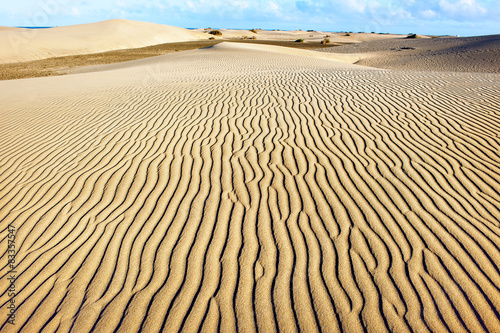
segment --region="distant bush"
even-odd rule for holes
[[[322,40],[321,43],[322,44],[330,44],[330,39],[326,38]]]
[[[212,36],[213,37],[209,37],[209,40],[214,40],[216,38]]]
[[[222,32],[219,30],[211,30],[209,33],[213,35],[222,35]]]
[[[330,37],[330,35],[325,35],[325,39],[326,38]]]
[[[252,30],[248,30],[250,31],[256,34],[257,34],[257,30],[255,29],[250,29]]]
[[[315,32],[315,30],[307,30],[307,32]]]
[[[305,40],[301,39],[298,39],[294,41],[297,42],[301,43]]]
[[[346,32],[344,36],[350,36],[351,34],[347,32],[347,34]]]
[[[248,37],[248,39],[253,40],[257,39],[256,36],[252,36]]]
[[[417,38],[417,34],[411,33],[405,38]]]

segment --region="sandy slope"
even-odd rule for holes
[[[12,27],[0,26],[0,32],[5,31],[19,31],[17,32],[24,31],[29,31],[29,29],[23,28]]]
[[[163,43],[187,41],[208,38],[204,33],[176,27],[145,22],[116,19],[93,23],[59,27],[47,29],[0,29],[0,63],[7,63],[34,60],[60,56],[94,53],[120,49],[135,48]]]
[[[389,39],[377,41],[370,41],[360,44],[343,46],[320,51],[347,54],[354,54],[362,59],[358,64],[380,68],[404,70],[413,70],[469,72],[477,72],[500,73],[500,35],[483,36],[455,38],[457,37],[410,39]]]
[[[6,256],[0,258],[0,331],[51,332],[115,332],[238,331],[247,332],[300,331],[439,332],[449,331],[498,332],[500,304],[500,76],[491,74],[407,72],[378,70],[287,51],[224,42],[212,48],[179,53],[137,61],[113,70],[65,76],[0,82],[0,194],[1,248],[4,252],[7,223],[17,227],[17,327],[6,325]]]

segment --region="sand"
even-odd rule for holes
[[[4,64],[0,64],[0,80],[5,80],[62,75],[70,73],[76,73],[94,71],[99,67],[103,65],[118,63],[188,50],[209,47],[224,41],[219,39],[218,40],[200,39],[200,40],[184,42],[172,42],[139,48],[115,50],[99,53],[63,56],[31,61],[20,62]],[[319,48],[329,48],[334,47],[333,44],[305,43],[297,43],[293,41],[273,40],[237,40],[234,42],[282,46],[303,49],[316,50]],[[360,56],[345,54],[336,54],[324,55],[319,56],[350,62],[351,63],[360,59]]]
[[[172,42],[140,48],[117,50],[99,53],[63,56],[31,61],[20,62],[4,64],[0,64],[0,80],[9,80],[27,78],[63,75],[72,72],[77,72],[83,66],[87,71],[89,67],[94,68],[98,66],[129,61],[162,55],[170,53],[213,46],[222,41],[207,40],[202,40],[183,42]]]
[[[16,326],[7,324],[7,256],[0,257],[0,331],[53,332],[160,332],[232,331],[417,332],[497,332],[500,325],[500,99],[500,78],[497,74],[388,71],[339,62],[309,51],[224,42],[211,48],[174,53],[125,63],[82,74],[0,82],[0,211],[2,252],[9,223],[15,227],[17,245]]]
[[[309,31],[299,30],[282,31],[274,30],[267,30],[255,29],[255,32],[249,30],[219,29],[196,29],[196,31],[207,34],[212,30],[219,30],[222,34],[214,38],[222,40],[235,40],[243,38],[254,38],[258,40],[271,41],[294,41],[298,39],[303,39],[304,43],[318,43],[327,37],[331,43],[348,44],[391,39],[398,38],[402,38],[402,35],[392,34],[388,34],[366,33],[362,32],[356,33],[352,32],[348,34],[345,32]]]
[[[223,41],[234,41],[250,43],[267,44],[306,49],[330,48],[335,46],[382,39],[400,38],[400,35],[354,33],[350,36],[344,36],[346,33],[333,33],[317,31],[292,31],[240,30],[220,29],[223,36],[215,36],[209,33],[213,29],[188,29],[152,23],[119,19],[114,19],[101,22],[43,29],[34,29],[7,27],[0,26],[0,80],[7,80],[60,75],[77,72],[76,68],[122,62],[203,47],[207,47]],[[338,59],[361,59],[356,55],[339,55]],[[320,44],[328,36],[329,44]],[[303,39],[304,43],[296,43],[296,39]]]
[[[63,56],[96,53],[122,49],[136,48],[170,42],[180,42],[207,39],[206,35],[200,32],[172,26],[137,21],[118,19],[113,19],[101,22],[43,29],[6,28],[0,29],[0,64],[26,61],[30,61]]]
[[[362,59],[357,64],[373,67],[398,70],[431,71],[474,72],[500,73],[500,35],[487,35],[489,36],[463,37],[418,38],[416,39],[400,38],[372,41],[327,49],[319,49],[318,51],[347,54],[354,54]]]

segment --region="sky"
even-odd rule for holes
[[[8,1],[2,0],[0,4],[0,26],[59,26],[94,22],[117,18],[151,22],[189,28],[226,28],[243,29],[260,28],[264,29],[342,31],[388,33],[475,36],[473,35],[500,34],[500,0],[315,0],[286,1],[282,0],[144,0],[31,0]]]

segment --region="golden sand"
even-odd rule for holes
[[[0,203],[1,239],[6,239],[8,225],[15,226],[17,243],[16,326],[9,325],[5,314],[0,317],[0,331],[51,332],[197,332],[275,332],[339,332],[442,332],[447,331],[498,332],[500,304],[500,78],[497,74],[387,71],[338,62],[309,51],[223,42],[211,48],[176,53],[121,64],[90,73],[0,82]],[[9,271],[6,255],[0,258],[0,303],[3,312],[8,301],[6,277]]]

